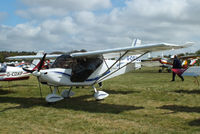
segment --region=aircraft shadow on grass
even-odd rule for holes
[[[123,95],[136,93],[140,93],[142,91],[123,91],[125,90],[121,91],[111,90],[110,89],[108,90],[104,89],[102,90],[110,94],[123,94]]]
[[[177,90],[173,92],[180,93],[193,94],[200,94],[200,90],[184,90],[180,89],[182,90]]]
[[[197,120],[190,121],[188,124],[191,126],[200,126],[200,119],[195,119]]]
[[[52,107],[60,109],[70,109],[80,111],[84,111],[94,113],[111,113],[116,114],[120,113],[124,111],[131,110],[135,110],[144,109],[144,107],[133,106],[127,105],[107,104],[100,102],[102,101],[89,100],[91,101],[85,100],[91,97],[91,95],[84,95],[86,96],[73,97],[69,99],[64,99],[64,100],[57,103],[49,104],[44,101],[44,97],[43,99],[39,98],[32,98],[14,97],[0,97],[0,103],[7,103],[20,104],[20,106],[6,108],[2,110],[0,110],[0,112],[2,112],[13,109],[19,109],[30,108],[36,106]]]
[[[157,107],[160,109],[165,109],[173,111],[173,113],[181,112],[185,112],[189,113],[193,112],[200,113],[200,107],[193,107],[185,106],[171,105],[164,105],[161,107]],[[198,120],[194,120],[188,123],[190,126],[200,126],[200,119],[196,119]]]
[[[164,109],[173,111],[174,113],[179,112],[186,112],[190,113],[193,112],[200,113],[200,107],[192,107],[186,106],[172,105],[164,105],[160,107],[157,107],[160,109]]]
[[[16,91],[13,91],[10,89],[20,87],[24,87],[28,86],[26,87],[35,86],[37,85],[27,85],[19,84],[21,85],[17,84],[12,84],[14,85],[0,86],[0,95],[4,95],[14,93],[16,93]],[[9,89],[9,90],[8,91],[8,89]]]
[[[15,91],[9,90],[3,90],[0,86],[0,95],[4,95],[13,93],[17,93]]]

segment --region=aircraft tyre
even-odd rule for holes
[[[159,69],[158,72],[161,73],[162,73],[162,69]]]
[[[171,69],[167,69],[167,72],[170,73],[171,73]]]

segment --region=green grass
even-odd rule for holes
[[[45,102],[44,98],[50,91],[48,86],[42,85],[43,100],[40,97],[37,79],[34,77],[26,81],[0,82],[0,133],[59,133],[68,133],[72,134],[81,133],[81,134],[96,133],[100,134],[107,133],[125,134],[138,133],[160,134],[167,133],[171,134],[180,133],[200,133],[200,90],[197,84],[194,83],[194,78],[190,77],[185,77],[185,81],[183,82],[177,77],[175,82],[170,82],[171,78],[171,73],[157,73],[158,68],[144,68],[144,69],[132,72],[112,79],[104,82],[103,90],[111,95],[103,101],[95,101],[93,97],[93,89],[90,87],[80,88],[78,89],[74,88],[73,90],[76,94],[71,98],[50,105]],[[68,87],[61,87],[60,90],[64,89]]]

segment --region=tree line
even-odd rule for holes
[[[35,52],[31,52],[21,51],[22,52],[16,51],[0,51],[0,63],[6,62],[10,60],[6,60],[6,57],[14,56],[25,55],[35,55],[36,53]]]

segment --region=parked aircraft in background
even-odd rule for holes
[[[0,81],[9,81],[20,80],[24,80],[29,78],[29,74],[31,74],[25,71],[20,67],[7,66],[6,64],[0,63]]]
[[[172,69],[172,71],[179,75],[186,76],[193,76],[196,80],[199,86],[199,82],[197,77],[199,77],[200,75],[200,66],[191,66],[191,67],[184,68],[178,69]],[[190,57],[188,58],[192,58],[191,62],[189,63],[192,65],[194,65],[196,62],[200,57],[199,55],[194,55],[196,56],[191,55],[193,56],[187,56],[183,57],[183,58],[187,57],[186,58]],[[193,59],[194,57],[196,59]]]
[[[5,62],[3,63],[7,65],[8,66],[19,67],[23,67],[27,64],[23,61],[19,62],[17,61],[15,62]]]
[[[179,75],[186,76],[191,76],[195,78],[197,82],[197,83],[199,87],[199,83],[198,78],[200,75],[200,66],[191,66],[193,67],[186,68],[176,69],[172,69],[173,72]]]
[[[149,61],[153,62],[157,61],[161,64],[159,66],[162,68],[158,70],[159,73],[164,72],[165,68],[166,70],[166,71],[170,73],[173,65],[173,56],[170,58],[162,57],[147,59],[148,60],[143,60],[144,62]],[[182,66],[183,68],[187,68],[189,66],[194,66],[197,61],[200,57],[200,56],[194,56],[196,55],[190,56],[190,55],[188,56],[180,56],[179,58],[182,62]]]
[[[0,63],[0,81],[8,81],[23,80],[29,79],[29,75],[31,74],[23,70],[22,66],[20,65],[24,65],[24,61],[22,64],[18,64],[21,66],[10,66],[4,63]],[[40,60],[41,59],[34,59],[30,66],[29,65],[29,69],[34,70],[36,70],[38,67]],[[43,56],[44,54],[43,52],[39,52],[34,56]]]
[[[45,54],[42,58],[38,70],[33,70],[23,69],[32,74],[38,78],[39,82],[46,84],[50,86],[54,86],[54,92],[46,96],[46,102],[54,102],[59,101],[67,97],[74,95],[75,94],[71,91],[73,86],[92,86],[94,90],[94,96],[96,100],[100,100],[104,99],[110,95],[103,91],[99,91],[95,88],[95,84],[101,82],[128,72],[134,69],[134,67],[132,63],[144,55],[150,52],[155,51],[159,51],[173,49],[177,49],[186,47],[192,43],[188,43],[182,46],[164,43],[157,43],[159,44],[154,44],[135,46],[119,48],[103,50],[92,51],[86,52],[75,52],[64,54],[60,56],[56,56],[58,57],[49,69],[41,70],[42,63],[49,56]],[[64,90],[61,95],[56,94],[59,86],[70,86],[70,90]],[[127,59],[122,58],[126,57],[132,55],[140,55],[128,61]],[[114,58],[118,57],[116,60],[106,56],[110,56],[115,54]],[[135,39],[134,45],[138,43]]]

